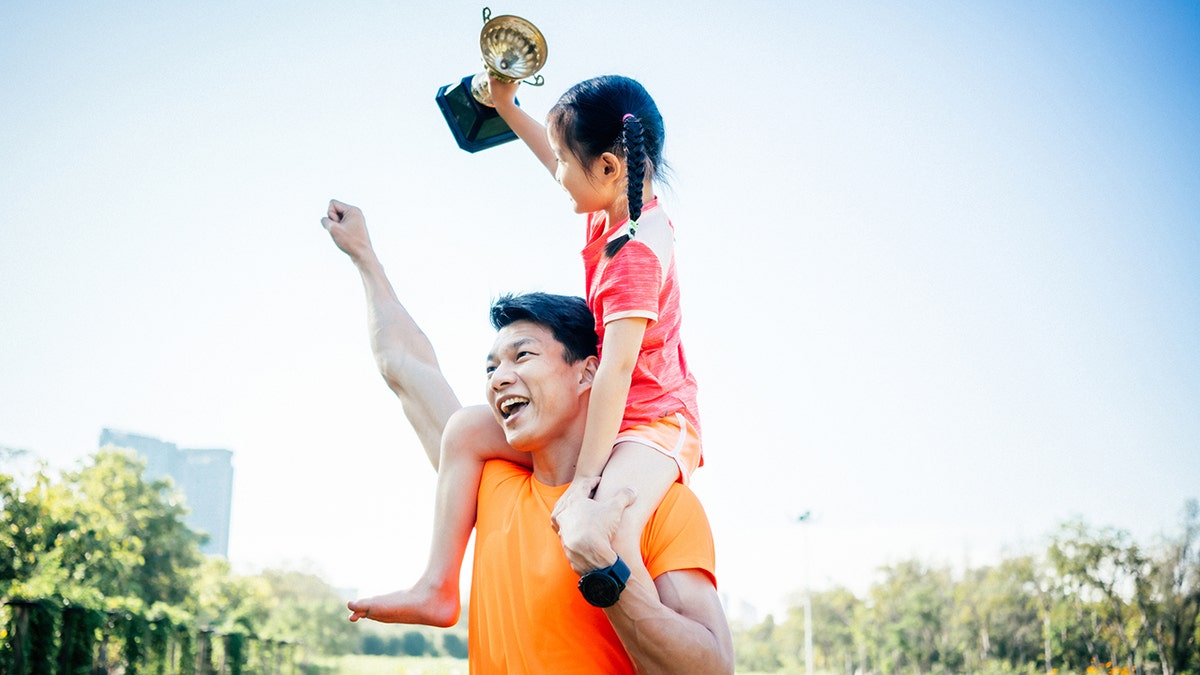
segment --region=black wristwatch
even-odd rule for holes
[[[578,587],[586,601],[591,605],[602,608],[610,607],[617,602],[621,593],[625,588],[630,575],[630,570],[624,561],[618,556],[615,562],[610,566],[594,570],[582,576],[579,581]]]

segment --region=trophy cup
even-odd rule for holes
[[[484,7],[483,16],[485,23],[480,35],[480,47],[486,71],[466,76],[459,82],[440,87],[435,98],[460,148],[472,153],[516,139],[516,135],[493,107],[487,75],[504,82],[522,82],[539,87],[544,81],[540,75],[529,81],[546,63],[547,47],[544,36],[532,23],[520,17],[509,15],[491,17],[490,9]]]

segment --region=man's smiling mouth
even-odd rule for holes
[[[524,397],[515,396],[504,400],[497,405],[502,417],[506,419],[518,411],[525,406],[529,404],[530,400]]]

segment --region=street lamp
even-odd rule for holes
[[[813,675],[813,653],[811,606],[811,599],[809,585],[809,572],[810,550],[808,538],[808,528],[804,527],[803,532],[804,565],[803,574],[803,582],[804,586],[802,599],[804,612],[805,644],[805,663],[806,675]],[[812,523],[812,510],[807,510],[801,514],[795,517],[794,521],[801,525],[807,525]]]

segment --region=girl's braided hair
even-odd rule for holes
[[[610,75],[593,78],[576,84],[563,95],[548,114],[548,122],[557,129],[570,150],[582,163],[589,164],[605,152],[612,152],[626,161],[627,193],[630,224],[629,233],[609,242],[605,249],[606,257],[612,257],[635,235],[642,208],[643,185],[648,171],[652,179],[659,176],[663,167],[662,152],[664,133],[662,118],[653,100],[642,85],[631,78]]]

